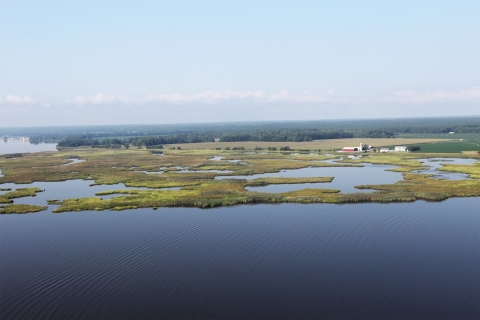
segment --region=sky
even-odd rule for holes
[[[146,124],[278,120],[308,120],[480,115],[480,1],[407,1],[339,1],[251,1],[113,0],[48,1],[0,0],[0,127],[28,126],[120,124]]]

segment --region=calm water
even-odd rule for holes
[[[79,179],[60,182],[35,182],[31,184],[16,184],[10,183],[0,184],[0,188],[9,188],[13,190],[20,188],[30,188],[37,187],[45,191],[43,192],[37,193],[35,197],[27,197],[14,199],[14,203],[18,204],[47,205],[47,200],[53,199],[62,200],[70,198],[75,198],[94,197],[97,192],[112,190],[154,190],[150,188],[134,187],[127,187],[122,183],[111,185],[99,185],[91,186],[89,185],[95,182],[92,180],[88,181]],[[103,199],[110,198],[119,194],[111,195],[99,196]],[[160,190],[179,190],[179,188],[163,188]],[[5,193],[8,191],[0,191],[0,195]]]
[[[448,158],[431,158],[429,159],[419,159],[424,165],[428,165],[430,167],[426,170],[417,171],[417,173],[428,174],[434,174],[436,178],[455,180],[469,179],[469,175],[465,174],[457,173],[448,173],[438,170],[445,164],[467,164],[469,165],[478,162],[477,160],[473,159]]]
[[[363,190],[354,188],[356,185],[367,184],[392,184],[403,179],[402,173],[387,171],[395,168],[395,166],[387,165],[374,165],[365,163],[363,167],[313,167],[290,170],[282,170],[281,172],[260,174],[245,176],[219,176],[215,179],[245,179],[249,180],[258,178],[269,177],[325,177],[334,176],[334,181],[327,183],[291,184],[270,185],[258,187],[246,187],[246,190],[262,192],[285,192],[310,188],[338,189],[343,193],[368,192],[372,192],[375,190]]]
[[[28,141],[13,140],[9,140],[6,142],[2,139],[0,139],[0,154],[24,153],[29,153],[45,151],[57,151],[56,147],[57,143],[41,143],[36,145],[32,144]]]
[[[441,203],[367,204],[344,205],[318,204],[245,205],[204,210],[191,208],[168,208],[133,210],[117,212],[81,212],[57,214],[46,212],[24,215],[0,215],[0,302],[0,319],[78,318],[91,319],[175,318],[213,318],[406,319],[478,319],[480,314],[480,231],[479,198],[448,199]]]

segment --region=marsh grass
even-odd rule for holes
[[[333,181],[334,177],[317,177],[295,178],[271,177],[265,178],[260,178],[249,180],[246,182],[245,186],[264,186],[272,184],[294,184],[315,183],[327,183]]]
[[[0,195],[0,204],[7,203],[13,203],[12,199],[19,198],[23,197],[36,196],[36,193],[44,191],[42,189],[38,188],[20,188],[13,191],[10,191],[2,195]]]
[[[21,214],[37,212],[46,210],[47,206],[30,205],[22,204],[9,204],[4,206],[0,206],[0,214]]]
[[[60,205],[55,211],[110,210],[121,210],[137,208],[153,208],[173,206],[185,206],[202,208],[247,203],[277,203],[288,202],[307,203],[314,202],[333,203],[388,202],[413,201],[420,199],[439,201],[451,197],[480,196],[480,180],[446,180],[434,179],[427,175],[413,174],[408,172],[425,168],[419,158],[443,156],[436,154],[399,153],[385,154],[363,154],[362,159],[345,159],[339,163],[332,163],[317,162],[312,160],[335,159],[339,156],[309,155],[294,155],[268,151],[268,154],[247,154],[243,151],[221,150],[164,150],[164,155],[160,157],[152,154],[150,150],[140,149],[119,150],[107,149],[78,148],[72,150],[49,153],[26,154],[20,158],[0,158],[0,167],[4,176],[0,178],[0,183],[31,183],[37,181],[61,181],[77,179],[91,180],[93,185],[123,183],[128,187],[146,187],[152,190],[112,190],[99,193],[96,195],[120,194],[120,196],[104,200],[95,197],[74,199],[52,200],[48,203]],[[245,190],[245,186],[261,186],[271,184],[319,183],[332,181],[333,177],[287,178],[232,179],[216,180],[214,176],[247,175],[278,172],[283,170],[313,167],[360,167],[362,162],[398,166],[395,171],[404,172],[404,180],[390,185],[363,185],[356,188],[377,190],[377,192],[346,194],[340,194],[339,190],[327,189],[310,189],[272,194]],[[480,176],[479,165],[462,165],[446,164],[439,170],[451,172],[468,173],[472,178]],[[13,198],[33,195],[41,190],[37,188],[27,188],[8,192],[0,197],[0,203],[12,203]],[[85,159],[86,161],[66,166],[58,166],[67,162],[67,158]],[[135,171],[158,171],[162,166],[164,174],[150,175]],[[230,170],[234,173],[198,172],[194,170]],[[480,155],[458,155],[458,157],[480,159]],[[221,161],[210,161],[213,156],[225,156]],[[193,172],[178,172],[178,167],[187,168]],[[227,161],[228,160],[243,160],[247,165]],[[180,187],[180,190],[161,190],[170,187]]]
[[[470,178],[475,179],[480,179],[480,162],[477,162],[471,165],[449,164],[444,164],[437,170],[447,172],[463,173],[468,174]]]

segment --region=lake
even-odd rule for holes
[[[73,318],[78,319],[200,318],[217,319],[282,319],[476,319],[480,318],[480,198],[454,198],[441,202],[334,204],[276,204],[242,205],[209,209],[173,208],[53,213],[54,206],[43,212],[20,215],[0,215],[0,319]],[[2,188],[38,187],[47,190],[34,197],[15,199],[13,203],[46,204],[46,200],[93,196],[101,190],[126,189],[123,184],[113,185],[89,186],[93,181],[73,180],[64,182],[38,182],[28,185],[2,184]],[[282,176],[301,176],[322,170],[324,176],[334,176],[337,181],[353,180],[346,188],[352,188],[355,180],[396,179],[398,173],[383,171],[391,167],[368,165],[362,168],[308,168],[277,173]],[[374,178],[386,172],[388,178]],[[333,182],[320,184],[328,189]],[[438,162],[432,162],[434,170]]]
[[[28,141],[16,140],[7,140],[6,143],[4,139],[0,139],[0,154],[25,153],[29,153],[45,151],[57,151],[56,147],[57,143],[48,143],[32,144]]]

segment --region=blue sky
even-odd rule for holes
[[[0,126],[144,123],[172,123],[265,120],[294,120],[469,115],[480,115],[480,1],[158,1],[44,1],[0,0]]]

